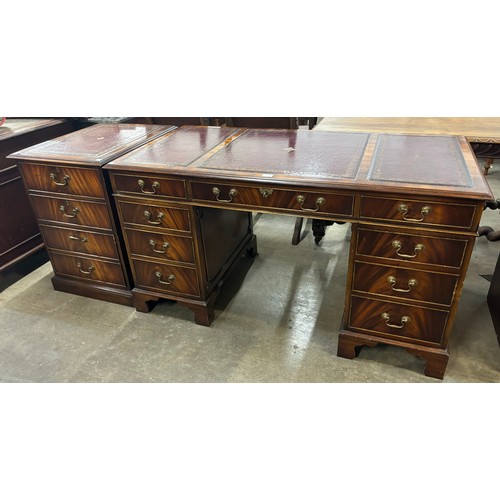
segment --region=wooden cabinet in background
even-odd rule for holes
[[[16,151],[73,131],[73,125],[71,121],[56,119],[7,119],[0,129],[0,273],[7,270],[44,247],[44,245],[37,222],[22,182],[16,160],[7,158],[8,155]]]

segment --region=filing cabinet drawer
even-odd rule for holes
[[[354,262],[354,277],[352,287],[353,292],[359,291],[389,297],[395,297],[449,306],[451,305],[458,280],[458,276],[449,274],[415,270],[410,268],[386,266],[360,262]]]
[[[162,197],[166,197],[184,199],[186,198],[186,189],[184,180],[143,175],[133,175],[117,174],[111,173],[111,177],[113,186],[114,193],[128,193],[136,195],[146,195]]]
[[[64,194],[86,196],[100,198],[104,198],[105,195],[99,171],[93,168],[80,168],[65,166],[56,166],[25,163],[21,166],[25,181],[29,190],[42,191]]]
[[[456,204],[432,203],[425,201],[362,196],[361,199],[360,214],[361,218],[394,221],[401,221],[408,222],[413,224],[446,226],[454,228],[467,229],[471,228],[475,213],[476,205]]]
[[[69,229],[58,227],[44,225],[40,225],[41,230],[46,244],[48,248],[52,249],[69,251],[117,259],[119,258],[116,245],[115,238],[112,234],[106,234],[76,229]]]
[[[190,237],[176,236],[169,234],[149,232],[129,229],[125,229],[125,233],[131,254],[138,256],[189,263],[195,264],[193,241]]]
[[[467,246],[468,240],[439,237],[423,236],[417,234],[379,231],[359,228],[356,252],[359,255],[371,256],[422,264],[432,264],[459,269],[462,264]]]
[[[419,340],[425,343],[440,344],[444,333],[449,313],[445,311],[377,300],[361,298],[356,296],[352,296],[349,314],[349,327],[367,333],[373,333],[395,338]]]
[[[122,217],[123,223],[137,225],[154,229],[169,229],[188,232],[191,230],[189,215],[189,209],[183,208],[177,208],[156,204],[145,204],[129,202],[118,200],[118,204]]]
[[[98,228],[111,229],[112,227],[106,203],[92,202],[62,198],[47,197],[35,195],[31,195],[35,210],[39,219],[47,221],[53,221],[76,225],[88,226]]]
[[[147,262],[134,259],[132,261],[135,272],[136,286],[140,288],[151,289],[174,295],[178,294],[199,297],[200,293],[197,274],[195,269],[171,265],[166,265]]]
[[[192,194],[194,200],[206,201],[224,205],[232,204],[249,206],[259,208],[271,208],[291,210],[307,214],[315,213],[325,215],[353,216],[353,196],[344,194],[313,192],[291,189],[280,189],[263,187],[259,188],[237,185],[222,184],[215,181],[211,183],[191,182]]]
[[[82,279],[125,286],[125,281],[120,263],[107,262],[92,258],[82,257],[68,256],[52,252],[51,255],[52,264],[56,273],[62,275],[78,277]]]

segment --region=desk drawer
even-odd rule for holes
[[[417,339],[427,343],[440,344],[446,325],[449,312],[407,305],[357,297],[353,296],[351,300],[351,305],[349,315],[349,327],[364,332],[379,334],[383,336],[404,339]]]
[[[76,257],[63,255],[52,252],[51,259],[54,270],[57,274],[77,277],[82,279],[125,286],[125,281],[120,263],[106,262],[93,258],[81,257]]]
[[[290,189],[280,189],[264,187],[259,188],[237,185],[222,184],[215,181],[211,183],[191,182],[193,200],[213,202],[222,206],[230,204],[259,208],[272,208],[296,211],[297,213],[331,215],[352,216],[354,199],[351,195],[345,194],[327,193]]]
[[[355,262],[352,288],[354,292],[359,291],[389,297],[396,297],[402,299],[408,299],[449,306],[451,305],[458,279],[456,275],[417,270],[409,268],[386,266],[359,262]]]
[[[111,177],[113,185],[113,191],[117,193],[124,193],[138,195],[143,195],[184,199],[186,198],[186,192],[185,181],[183,180],[160,177],[140,175],[133,175],[117,174],[111,173]]]
[[[124,201],[119,199],[118,206],[121,214],[121,218],[124,224],[131,224],[156,229],[169,229],[181,231],[190,232],[191,228],[189,216],[189,209],[185,208],[176,208],[159,204],[147,204]]]
[[[195,262],[193,245],[193,241],[191,237],[176,236],[169,234],[150,232],[129,229],[125,229],[125,234],[131,254],[138,256],[189,263],[194,264]]]
[[[138,288],[158,290],[163,292],[168,295],[174,295],[178,294],[199,297],[200,295],[197,273],[195,269],[182,267],[173,265],[166,265],[147,262],[140,260],[133,259],[132,261],[135,273],[135,283]]]
[[[119,259],[115,239],[113,235],[79,230],[81,229],[69,229],[45,225],[41,224],[40,228],[44,237],[45,242],[48,248],[52,249],[69,251],[111,258]]]
[[[21,166],[26,184],[30,190],[50,192],[63,194],[86,196],[100,198],[104,199],[104,190],[99,171],[93,168],[80,168],[65,166],[56,166],[42,165],[26,163]]]
[[[467,245],[467,240],[425,236],[400,232],[386,232],[359,228],[358,235],[356,253],[360,255],[379,257],[400,261],[423,264],[432,264],[459,269],[463,261]]]
[[[466,229],[470,229],[472,225],[476,209],[476,205],[432,203],[418,200],[398,199],[361,196],[360,218],[404,222],[413,224],[433,226],[446,226],[454,228]]]
[[[112,227],[106,203],[93,202],[89,202],[81,200],[74,200],[65,198],[47,197],[35,195],[31,196],[38,218],[47,221],[52,221],[61,222],[74,225],[81,225],[99,228],[111,229]]]

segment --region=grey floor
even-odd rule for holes
[[[423,375],[423,361],[401,349],[389,346],[365,347],[354,361],[336,357],[338,333],[342,310],[347,266],[350,224],[329,227],[321,246],[315,246],[309,225],[304,239],[297,247],[290,244],[295,218],[264,215],[255,224],[259,253],[254,261],[244,260],[218,298],[215,323],[209,328],[195,325],[191,311],[175,303],[163,301],[149,314],[140,313],[131,308],[55,291],[51,287],[52,270],[49,262],[0,293],[0,381],[7,382],[414,382],[441,383]],[[500,352],[486,302],[489,282],[480,275],[492,275],[500,249],[500,243],[489,242],[484,237],[477,239],[449,346],[450,358],[443,382],[500,382]],[[487,178],[496,197],[500,196],[500,166],[494,165]],[[481,223],[500,229],[500,213],[486,210]]]

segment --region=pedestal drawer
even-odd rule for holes
[[[194,200],[208,201],[223,205],[229,204],[251,206],[258,208],[277,208],[307,213],[316,213],[326,215],[334,215],[351,216],[353,212],[353,196],[345,194],[314,192],[291,189],[280,189],[263,187],[259,188],[237,185],[222,184],[215,181],[211,183],[191,182],[192,194]]]
[[[129,229],[125,229],[125,234],[131,254],[136,256],[149,257],[157,259],[169,260],[194,264],[195,262],[193,245],[193,241],[191,237],[176,236],[169,234],[150,232]]]
[[[92,258],[68,256],[59,254],[52,252],[51,255],[52,264],[56,273],[58,274],[77,277],[83,279],[125,286],[125,281],[120,263],[107,262]]]
[[[419,340],[427,343],[440,344],[448,317],[449,312],[378,300],[368,299],[352,296],[349,314],[349,327],[358,331],[379,334],[396,338]]]
[[[169,229],[190,232],[191,228],[189,217],[189,209],[181,208],[175,208],[168,206],[157,204],[147,204],[128,202],[118,199],[118,205],[121,215],[122,222],[126,224],[132,224],[155,229]]]
[[[160,177],[141,175],[133,175],[117,174],[111,173],[111,177],[115,194],[120,192],[138,195],[152,195],[160,197],[166,197],[184,199],[186,198],[186,189],[184,180]]]
[[[361,199],[360,214],[361,218],[394,221],[402,221],[412,223],[412,224],[445,226],[464,229],[468,229],[472,226],[476,205],[435,203],[430,203],[425,201],[406,199],[397,199],[376,197],[362,196]]]
[[[172,265],[167,265],[159,264],[133,259],[132,261],[135,272],[135,283],[137,288],[151,289],[158,290],[167,294],[178,294],[196,297],[200,296],[197,273],[195,269],[188,268]]]
[[[440,265],[459,269],[463,261],[468,241],[464,239],[424,236],[417,234],[393,232],[388,232],[359,228],[356,252],[359,255],[374,256],[401,261]]]
[[[449,274],[425,271],[419,271],[411,268],[395,267],[359,262],[354,263],[354,277],[352,286],[353,292],[360,291],[390,297],[420,301],[449,306],[451,305],[458,280],[458,276]]]
[[[92,202],[62,198],[46,197],[35,195],[31,195],[31,197],[39,220],[62,222],[69,224],[80,225],[108,229],[112,227],[106,203]]]
[[[27,187],[31,190],[52,192],[101,198],[105,197],[103,186],[98,169],[88,168],[80,168],[65,166],[56,166],[26,163],[21,166]]]
[[[44,225],[40,225],[41,230],[46,244],[48,248],[52,249],[69,251],[117,259],[119,258],[116,245],[115,238],[112,234],[105,234],[77,229],[69,229],[58,227]]]

